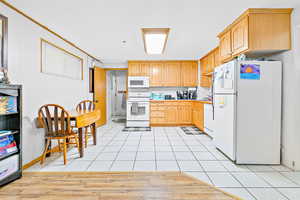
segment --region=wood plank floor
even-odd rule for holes
[[[66,200],[70,199],[75,200],[151,200],[157,199],[168,200],[219,200],[240,199],[223,192],[209,185],[180,172],[93,172],[25,172],[23,178],[1,188],[0,191],[0,200],[16,200],[20,199],[43,200]]]

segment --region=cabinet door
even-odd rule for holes
[[[200,85],[202,87],[210,88],[211,86],[211,76],[201,76],[201,80]]]
[[[207,64],[208,66],[208,59],[209,58],[205,57],[201,59],[200,62],[200,70],[201,74],[205,74],[208,73],[207,68],[208,70]]]
[[[180,62],[165,62],[164,65],[164,76],[163,85],[166,86],[180,86],[181,82],[180,80],[181,74],[181,66]]]
[[[204,105],[202,102],[199,106],[199,111],[198,115],[199,121],[199,127],[198,128],[203,131],[204,129]]]
[[[150,63],[150,86],[163,86],[163,82],[162,84],[163,78],[163,63]]]
[[[177,122],[177,106],[167,106],[165,112],[166,123],[171,124],[176,124]]]
[[[220,51],[220,56],[222,61],[225,61],[231,58],[232,54],[231,39],[231,31],[228,31],[228,32],[221,36],[220,39],[220,47],[219,45]]]
[[[187,86],[193,87],[197,86],[198,78],[198,63],[195,61],[183,61],[181,64],[181,74],[182,86]]]
[[[207,72],[209,73],[213,72],[214,68],[214,55],[215,54],[211,53],[207,56],[208,61],[207,62]]]
[[[195,126],[197,122],[197,110],[193,109],[192,112],[192,122]]]
[[[146,63],[148,62],[144,63],[141,63],[140,66],[140,76],[150,76],[150,63]]]
[[[220,47],[216,48],[213,55],[214,55],[214,68],[220,66],[221,65],[220,54],[220,49],[219,48]]]
[[[233,27],[231,31],[232,43],[232,48],[233,56],[237,55],[245,50],[249,49],[248,48],[248,16],[247,16],[243,19]]]
[[[192,110],[191,106],[178,106],[178,110],[177,117],[178,115],[178,120],[177,120],[179,124],[192,124]]]
[[[141,64],[138,62],[129,62],[128,65],[128,76],[140,76],[141,70]]]

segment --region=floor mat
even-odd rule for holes
[[[198,135],[203,134],[205,133],[198,128],[193,126],[189,126],[191,127],[181,127],[181,128],[184,132],[186,135]]]
[[[126,132],[134,132],[147,131],[151,131],[151,127],[126,127],[121,131]]]

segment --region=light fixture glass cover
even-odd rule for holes
[[[169,30],[169,28],[143,28],[142,30],[144,43],[144,47],[147,54],[162,54],[164,51],[166,44],[168,36]]]

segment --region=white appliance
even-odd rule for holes
[[[143,76],[128,76],[128,88],[149,88],[149,77]]]
[[[216,147],[232,160],[239,164],[280,164],[281,127],[281,93],[282,65],[280,61],[238,61],[234,60],[217,67],[214,74],[214,101],[214,122],[215,120],[214,140]]]
[[[133,91],[135,92],[129,91],[128,95],[127,108],[127,119],[126,126],[129,127],[149,127],[150,125],[150,92],[146,91]]]
[[[214,138],[214,122],[213,109],[213,105],[211,104],[204,104],[204,132],[206,133],[213,138]]]

